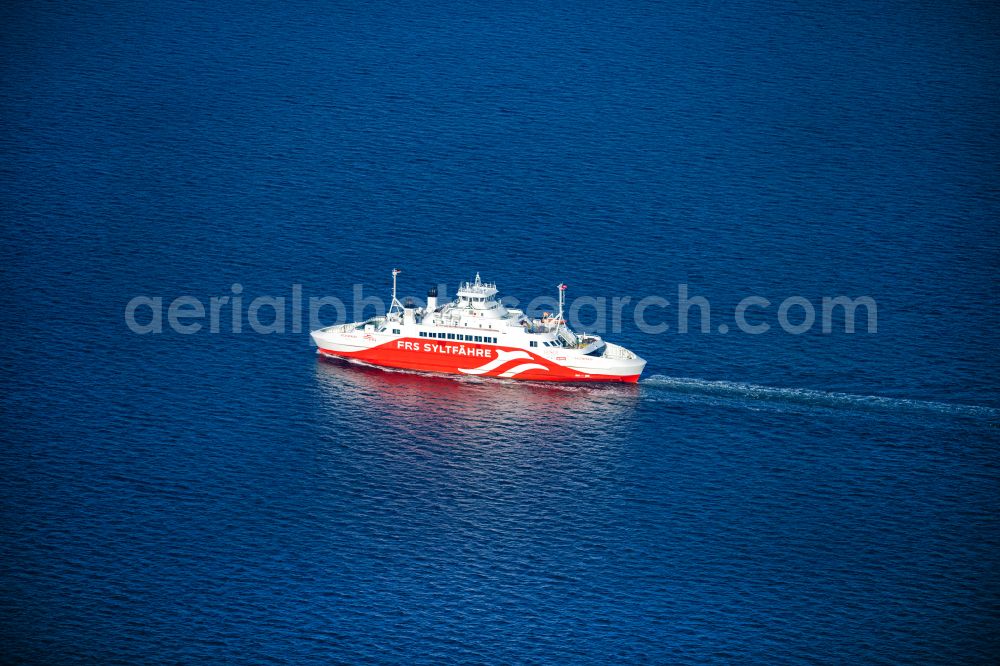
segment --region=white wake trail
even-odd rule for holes
[[[992,419],[1000,418],[1000,409],[983,406],[962,404],[823,391],[811,389],[787,388],[745,383],[659,375],[653,375],[639,382],[643,386],[663,388],[674,392],[742,399],[792,403],[844,409],[860,409],[890,411],[925,412]]]

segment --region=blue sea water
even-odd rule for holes
[[[6,663],[994,663],[1000,650],[1000,390],[998,350],[1000,15],[989,2],[695,2],[231,3],[161,2],[5,3],[2,17],[0,383],[3,444],[0,459],[0,650]],[[712,303],[711,331],[678,333],[675,311],[666,309],[667,333],[646,335],[629,315],[610,337],[649,359],[644,379],[635,387],[547,386],[388,372],[318,360],[305,331],[261,335],[231,330],[136,335],[124,321],[132,297],[225,296],[239,282],[245,296],[332,295],[351,302],[353,284],[386,298],[394,265],[406,295],[481,273],[524,302],[567,281],[572,295],[676,298],[679,283]],[[871,296],[878,304],[877,331],[787,334],[776,323],[777,305],[792,297]],[[773,302],[753,315],[772,330],[753,336],[732,327],[734,305],[751,294]]]

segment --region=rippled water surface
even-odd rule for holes
[[[1000,435],[997,146],[1000,21],[988,3],[505,3],[254,3],[244,6],[169,0],[159,3],[6,3],[2,16],[0,386],[3,444],[0,460],[0,651],[10,663],[993,663],[998,655]],[[353,298],[352,285],[385,298],[393,265],[408,296],[481,273],[523,303],[569,282],[571,295],[677,298],[679,282],[712,302],[710,332],[679,333],[672,309],[666,334],[643,334],[628,313],[612,338],[650,362],[637,386],[560,386],[427,376],[318,359],[305,332],[234,333],[225,308],[219,333],[162,334],[135,335],[123,320],[132,297],[230,296],[239,282],[245,306],[259,295]],[[774,319],[778,303],[789,297],[872,296],[878,303],[878,332],[786,334]],[[733,325],[733,308],[748,294],[767,297],[770,332],[750,336]]]

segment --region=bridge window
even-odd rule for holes
[[[538,345],[537,341],[533,340],[529,342],[530,347],[537,347]]]
[[[398,329],[392,329],[392,333],[396,335],[398,335],[400,334],[400,330]]]

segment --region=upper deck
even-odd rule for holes
[[[472,302],[484,302],[492,299],[499,293],[495,283],[481,281],[479,274],[477,273],[474,282],[469,281],[462,283],[457,293],[458,299],[465,299]]]

